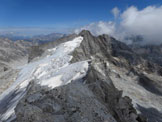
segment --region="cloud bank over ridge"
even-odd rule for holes
[[[126,35],[127,36],[134,35],[139,35],[143,37],[144,39],[144,43],[152,43],[157,44],[162,43],[162,6],[157,7],[155,6],[149,6],[141,10],[134,6],[131,6],[121,13],[119,9],[116,7],[111,11],[114,16],[115,20],[118,19],[118,23],[117,23],[114,21],[110,21],[106,22],[102,21],[93,23],[90,24],[75,30],[76,33],[84,29],[90,30],[94,35],[107,34],[108,34],[115,37],[116,38],[122,40],[120,41],[124,41],[128,42],[128,40],[125,40]]]

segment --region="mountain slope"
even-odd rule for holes
[[[162,67],[158,66],[158,65],[151,62],[143,59],[140,55],[137,54],[130,48],[125,44],[118,41],[113,38],[106,35],[95,37],[89,32],[87,31],[83,31],[79,34],[82,35],[84,39],[83,42],[80,47],[76,49],[73,53],[74,59],[73,57],[72,62],[75,62],[81,60],[89,59],[105,63],[105,65],[109,65],[105,68],[101,67],[100,71],[106,70],[108,73],[108,75],[112,80],[116,88],[123,91],[123,96],[129,96],[133,101],[134,107],[139,111],[137,112],[142,112],[149,120],[149,122],[156,121],[161,122],[162,120],[162,108],[162,89],[162,77],[161,70],[162,72]]]
[[[103,35],[96,37],[92,35],[89,31],[82,31],[80,34],[61,39],[61,41],[51,42],[48,44],[38,47],[43,50],[41,55],[35,60],[32,59],[30,63],[22,67],[18,77],[14,84],[0,96],[0,120],[3,121],[30,122],[28,121],[37,122],[50,122],[54,121],[59,122],[127,122],[151,122],[156,121],[161,122],[162,94],[161,88],[162,88],[161,74],[162,68],[155,64],[145,60],[139,55],[135,53],[132,49],[125,44],[116,40],[108,35]]]
[[[0,60],[4,62],[11,62],[22,58],[27,55],[27,50],[31,45],[32,47],[32,43],[23,41],[21,40],[15,41],[15,42],[6,38],[0,38]]]
[[[133,49],[134,50],[145,59],[147,60],[151,60],[150,61],[160,65],[161,67],[162,65],[162,44],[160,45],[145,45],[141,46],[141,45],[136,46],[132,45],[131,46]]]
[[[32,43],[28,42],[26,42],[22,40],[13,41],[7,38],[0,38],[0,85],[0,94],[10,86],[16,78],[19,71],[18,67],[26,63],[27,62],[28,50],[29,47],[32,46]]]

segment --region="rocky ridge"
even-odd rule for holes
[[[73,53],[73,57],[72,62],[75,62],[81,60],[89,59],[94,60],[97,62],[104,62],[107,67],[105,68],[101,68],[101,72],[106,69],[108,73],[108,75],[111,79],[116,88],[123,91],[123,96],[129,96],[133,101],[134,106],[138,112],[143,114],[147,117],[149,122],[156,121],[161,122],[162,120],[161,112],[162,112],[162,79],[161,81],[162,76],[161,71],[162,71],[162,67],[157,64],[152,63],[150,60],[147,60],[143,59],[143,56],[139,54],[134,52],[135,51],[125,44],[114,39],[114,38],[107,35],[102,35],[97,37],[93,36],[90,32],[86,31],[83,31],[79,34],[82,35],[84,39],[79,48],[76,49]]]
[[[158,120],[160,122],[161,120],[160,114],[155,114],[155,116],[149,116],[151,112],[146,113],[140,109],[150,105],[143,106],[144,100],[148,100],[150,102],[155,101],[151,99],[156,99],[159,104],[154,106],[157,111],[160,106],[161,100],[161,80],[155,81],[159,78],[160,79],[161,75],[159,72],[161,71],[161,67],[145,60],[139,55],[134,52],[133,50],[123,43],[118,41],[113,38],[106,35],[102,35],[98,37],[93,36],[89,31],[83,31],[78,35],[83,37],[83,40],[80,45],[72,52],[73,58],[71,61],[72,64],[76,62],[88,60],[89,62],[89,69],[86,76],[84,78],[73,81],[66,85],[54,88],[55,89],[50,90],[46,87],[40,86],[34,82],[29,89],[30,89],[26,96],[20,101],[16,108],[16,113],[17,119],[14,121],[31,121],[35,122],[39,121],[46,122],[52,121],[81,122],[89,122],[93,121],[96,122],[100,121],[117,122],[144,122],[148,121],[150,122]],[[153,98],[151,98],[144,96],[143,100],[139,100],[138,98],[141,94],[134,95],[128,90],[131,85],[136,85],[138,91],[139,86],[145,93],[154,94],[149,96]],[[122,84],[123,80],[132,82],[132,84],[128,84],[125,88]],[[157,76],[156,80],[149,75],[154,74]],[[132,76],[138,79],[130,79]],[[33,110],[33,113],[28,112]],[[119,90],[123,90],[123,93]],[[126,75],[124,79],[122,78]],[[116,85],[118,84],[122,86]]]

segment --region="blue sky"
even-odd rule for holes
[[[112,15],[111,11],[114,7],[118,7],[121,11],[123,11],[132,5],[137,7],[138,9],[142,9],[150,5],[153,5],[158,6],[162,5],[162,0],[0,0],[0,28],[33,28],[57,28],[55,29],[64,28],[75,28],[88,24],[92,22],[103,21],[110,21],[114,19],[113,15]]]

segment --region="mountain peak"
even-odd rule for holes
[[[91,35],[92,35],[90,31],[86,30],[82,30],[79,34],[80,36]]]

